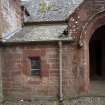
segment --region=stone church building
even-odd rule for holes
[[[61,101],[72,98],[76,97],[93,96],[105,96],[105,43],[105,0],[29,0],[25,1],[13,0],[0,0],[0,96],[1,100],[57,100]]]

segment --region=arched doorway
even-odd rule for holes
[[[102,26],[96,30],[93,34],[89,42],[89,56],[90,72],[90,76],[91,90],[91,94],[94,95],[105,95],[105,91],[104,93],[105,87],[105,26]]]
[[[81,50],[81,56],[82,54],[81,61],[81,66],[83,67],[84,71],[84,86],[85,92],[88,92],[85,94],[91,96],[89,95],[101,96],[105,96],[105,75],[104,71],[105,67],[104,68],[105,64],[104,62],[105,58],[104,59],[105,54],[104,47],[105,49],[105,44],[102,43],[105,42],[105,38],[104,39],[105,33],[104,34],[105,28],[105,10],[101,11],[90,17],[83,27],[82,32],[80,35],[79,45],[83,45]],[[99,67],[101,70],[100,72],[98,69]],[[103,39],[104,41],[102,41]],[[98,57],[95,57],[96,56]]]
[[[89,45],[90,60],[90,79],[93,80],[104,80],[105,78],[105,26],[103,26],[101,27],[95,31],[90,40]]]

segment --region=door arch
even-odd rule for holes
[[[89,42],[89,59],[90,73],[90,80],[100,80],[100,81],[105,79],[105,25],[101,27],[96,30],[93,34]]]
[[[83,62],[82,63],[84,68],[85,74],[84,76],[85,80],[85,90],[87,90],[89,92],[91,89],[90,90],[91,86],[90,79],[91,81],[90,76],[90,69],[89,54],[89,45],[90,41],[93,36],[96,30],[100,28],[105,25],[105,11],[101,11],[103,12],[98,13],[94,16],[92,16],[92,18],[86,23],[85,28],[84,26],[80,37],[80,42],[82,42],[83,43],[82,52],[83,57],[80,59],[84,59],[82,60]]]

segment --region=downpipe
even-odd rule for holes
[[[59,46],[59,101],[62,102],[63,102],[63,48],[62,50],[63,46],[62,48],[63,44],[62,46],[62,41],[60,41],[58,42]]]

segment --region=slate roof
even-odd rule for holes
[[[64,37],[59,37],[62,36],[64,31],[67,27],[67,25],[43,25],[45,26],[41,25],[43,26],[31,25],[33,26],[25,26],[22,30],[18,32],[8,39],[5,40],[5,42],[26,42],[41,41],[47,41],[62,40],[72,40],[72,38],[70,37],[66,37],[68,36]]]
[[[28,21],[32,22],[35,21],[33,22],[48,21],[63,21],[69,17],[69,15],[71,15],[74,11],[83,1],[84,0],[27,0],[27,3],[26,1],[22,2],[22,3],[25,7],[29,13],[30,15],[30,17],[28,17]]]
[[[22,2],[22,6],[23,4],[25,8],[26,8],[30,15],[28,18],[27,22],[33,23],[38,22],[36,23],[45,22],[51,22],[51,21],[56,23],[56,21],[65,21],[74,11],[84,0],[27,0],[27,2]],[[67,27],[67,25],[62,24],[56,25],[52,24],[46,25],[42,25],[38,24],[41,26],[35,25],[25,26],[23,29],[16,33],[12,36],[9,38],[2,39],[6,42],[25,42],[42,41],[48,41],[63,40],[67,40],[69,41],[73,39],[70,36],[70,34],[68,38],[67,36],[61,37],[59,36],[63,36],[63,33],[64,31]]]

